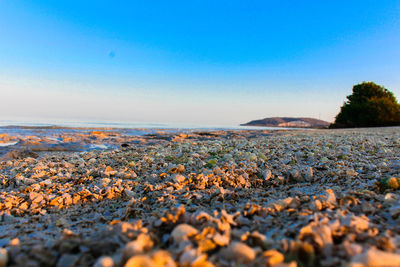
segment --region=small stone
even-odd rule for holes
[[[347,254],[347,255],[351,257],[356,255],[361,254],[362,250],[362,246],[358,244],[354,243],[349,243],[348,241],[344,241],[346,242],[343,242],[343,247]]]
[[[126,244],[123,250],[123,257],[126,259],[128,259],[135,256],[143,253],[144,251],[143,245],[136,241],[131,241]]]
[[[326,157],[322,157],[320,161],[323,163],[327,162],[330,160]]]
[[[390,208],[389,211],[392,217],[395,218],[399,217],[400,215],[400,204],[398,205],[396,205]]]
[[[394,189],[398,189],[400,186],[398,181],[397,178],[393,177],[391,177],[388,181],[387,183],[390,188]]]
[[[124,266],[125,267],[154,267],[156,266],[155,263],[149,256],[145,255],[137,255],[139,256],[135,256],[129,259]]]
[[[182,164],[178,164],[177,167],[177,172],[180,173],[184,173],[185,169],[185,168]]]
[[[369,227],[369,219],[366,217],[365,216],[361,217],[352,215],[348,215],[341,221],[343,225],[354,229],[357,231],[366,231]]]
[[[43,180],[40,184],[47,186],[50,186],[52,183],[51,179],[45,179],[47,180]]]
[[[320,223],[316,221],[314,221],[300,229],[299,240],[311,243],[314,243],[319,249],[324,250],[325,255],[329,254],[332,248],[333,244],[332,232],[330,227],[328,225]]]
[[[382,251],[375,248],[371,248],[366,251],[362,254],[357,255],[353,257],[352,261],[350,266],[358,266],[355,264],[363,264],[363,266],[396,266],[400,266],[400,254],[398,254],[387,252]]]
[[[334,191],[331,189],[327,189],[325,192],[324,197],[325,197],[327,202],[332,205],[336,205],[336,197]]]
[[[62,196],[64,204],[65,205],[71,205],[73,203],[71,195],[67,193],[64,193]]]
[[[31,192],[30,194],[29,192],[29,199],[30,199],[32,203],[38,203],[40,202],[44,199],[43,195],[35,192]]]
[[[313,203],[312,201],[311,207],[310,205],[311,210],[315,211],[319,211],[322,210],[322,204],[320,200],[316,199]]]
[[[0,267],[5,267],[7,266],[8,258],[8,253],[6,249],[2,248],[0,248]]]
[[[178,172],[178,168],[177,165],[173,164],[169,166],[168,169],[168,173],[173,174],[177,173]]]
[[[163,250],[159,250],[153,254],[152,258],[155,263],[155,266],[160,267],[176,267],[175,261],[173,260],[171,256],[167,251]]]
[[[57,267],[70,267],[75,266],[75,264],[79,257],[78,255],[67,254],[63,254],[60,258],[57,263]]]
[[[2,218],[4,223],[12,223],[18,221],[18,219],[12,215],[7,212],[3,214],[3,218]]]
[[[136,238],[136,242],[137,242],[142,246],[144,251],[146,252],[150,250],[153,246],[154,244],[152,240],[149,235],[142,233]]]
[[[353,169],[347,169],[346,172],[346,176],[351,177],[357,176],[359,174]]]
[[[242,263],[248,263],[252,262],[255,258],[256,257],[256,253],[252,248],[241,242],[232,242],[225,251],[224,255],[226,259],[232,259],[232,258],[236,261]]]
[[[229,236],[218,234],[220,233],[218,233],[214,235],[213,240],[215,243],[216,244],[220,246],[224,246],[228,245],[230,240]]]
[[[203,258],[205,254],[200,254],[200,252],[194,249],[191,249],[187,250],[180,256],[179,261],[180,265],[185,266],[193,266],[193,263],[198,260],[198,258],[203,256]]]
[[[112,168],[113,167],[108,166],[105,168],[104,174],[109,177],[114,175],[118,172],[116,171]]]
[[[312,167],[307,167],[305,173],[305,177],[307,181],[311,181],[312,180],[314,176],[314,172]]]
[[[187,224],[181,224],[177,226],[176,226],[172,232],[171,235],[174,240],[178,243],[182,242],[182,241],[186,240],[190,237],[196,235],[198,232],[198,230],[191,226]]]
[[[273,266],[280,263],[284,261],[284,255],[276,250],[268,250],[263,253],[263,257],[266,258],[266,262],[268,266]]]
[[[385,201],[390,203],[393,202],[398,198],[397,195],[396,195],[392,193],[387,193],[384,198]]]
[[[266,179],[266,181],[270,179],[272,176],[272,171],[268,169],[263,172],[263,177],[265,181]]]
[[[105,172],[110,172],[114,171],[112,167],[108,166],[105,168]]]
[[[17,246],[21,243],[20,242],[18,238],[15,238],[11,240],[9,244],[11,246]]]
[[[95,262],[94,267],[112,267],[114,266],[114,262],[112,258],[107,256],[103,256],[101,257]]]
[[[175,174],[171,176],[171,178],[174,182],[178,183],[182,183],[186,180],[185,176],[184,176],[180,174]]]
[[[296,169],[292,169],[291,171],[290,169],[289,176],[290,180],[298,182],[303,182],[304,180],[302,176],[301,176],[299,171]]]

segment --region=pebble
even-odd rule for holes
[[[186,240],[190,237],[196,235],[198,232],[198,230],[190,225],[186,224],[181,224],[177,226],[176,226],[172,232],[171,235],[175,242],[179,243]]]
[[[263,256],[266,260],[267,267],[268,266],[272,266],[271,267],[283,262],[284,260],[284,255],[276,250],[270,250],[263,252]]]
[[[69,266],[71,262],[84,266],[123,266],[128,263],[137,266],[169,266],[188,265],[199,267],[239,265],[269,266],[348,266],[350,262],[367,266],[373,257],[395,257],[400,250],[400,239],[397,228],[400,218],[400,192],[397,186],[399,173],[391,167],[398,161],[399,148],[392,140],[400,140],[400,128],[285,131],[266,132],[260,131],[225,131],[197,133],[186,133],[178,138],[176,133],[158,133],[154,135],[138,137],[115,135],[108,131],[90,138],[68,134],[59,140],[84,140],[89,144],[107,141],[114,145],[105,150],[82,152],[41,152],[37,159],[8,159],[0,162],[0,231],[2,235],[0,241],[9,251],[3,250],[10,263],[29,265]],[[379,250],[368,252],[374,244]],[[120,150],[122,143],[130,145]],[[284,263],[284,256],[292,262]]]
[[[230,243],[225,252],[224,255],[227,259],[231,259],[231,258],[240,263],[248,263],[252,262],[255,258],[256,257],[256,253],[252,248],[245,244],[241,242],[236,242],[236,241]]]
[[[68,254],[63,254],[57,262],[57,267],[70,267],[75,266],[75,264],[79,257],[78,255]]]
[[[0,248],[0,267],[5,267],[7,266],[8,258],[8,253],[6,249],[4,248]]]
[[[186,179],[186,177],[180,174],[173,174],[171,177],[174,182],[179,183],[179,184],[184,182]]]
[[[156,267],[155,262],[149,256],[145,255],[137,255],[139,256],[135,256],[129,259],[124,266],[125,267]]]
[[[112,258],[107,256],[103,256],[99,258],[96,262],[93,267],[114,267],[114,262]]]
[[[266,170],[265,170],[263,174],[264,180],[268,181],[272,176],[272,171],[268,169]]]
[[[400,254],[392,253],[387,252],[379,250],[375,248],[372,248],[361,254],[354,256],[350,264],[351,267],[365,266],[378,267],[384,267],[388,266],[393,267],[400,266]]]

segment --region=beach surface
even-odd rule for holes
[[[157,266],[400,266],[400,127],[335,130],[284,130],[154,131],[141,134],[129,134],[120,130],[88,129],[82,131],[45,129],[27,132],[2,130],[0,139],[0,266]]]

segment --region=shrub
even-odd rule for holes
[[[330,128],[368,127],[393,126],[400,125],[400,106],[392,92],[385,88],[372,82],[365,82],[353,86],[353,93],[347,97],[347,101],[343,105],[339,113],[336,117],[334,123],[330,125]]]

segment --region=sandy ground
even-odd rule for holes
[[[127,136],[120,133],[94,131],[81,134],[69,133],[62,136],[18,137],[7,135],[0,136],[0,143],[18,142],[14,145],[0,148],[0,266],[218,266],[400,266],[400,196],[399,192],[400,172],[400,128],[375,128],[367,129],[288,131],[235,131],[172,133],[159,133],[139,137]]]

